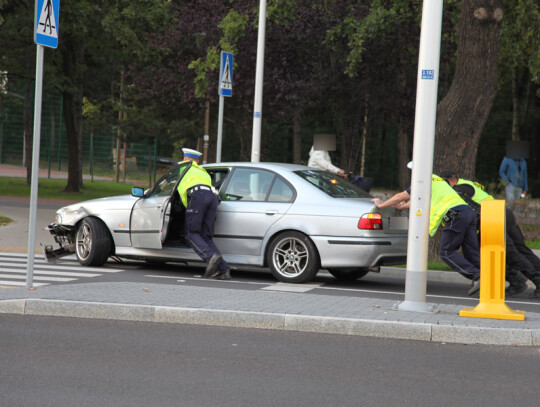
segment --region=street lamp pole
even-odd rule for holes
[[[423,312],[438,312],[438,306],[426,304],[428,237],[430,214],[431,190],[436,119],[438,85],[443,4],[443,0],[430,0],[423,3],[418,70],[413,152],[413,165],[412,172],[407,261],[406,283],[405,288],[405,300],[398,305],[399,310]]]
[[[253,162],[260,162],[261,129],[262,121],[262,111],[263,89],[264,65],[265,37],[266,11],[266,0],[260,0],[259,17],[258,43],[257,48],[256,70],[255,89],[254,111],[253,124],[252,148],[251,161]]]

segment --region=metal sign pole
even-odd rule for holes
[[[423,6],[418,71],[416,109],[413,151],[413,163],[411,187],[411,205],[410,205],[405,301],[399,304],[399,310],[424,312],[438,312],[438,307],[426,303],[428,243],[428,235],[430,215],[431,187],[431,178],[432,174],[437,102],[443,0],[424,0]]]
[[[222,139],[223,123],[224,97],[232,97],[233,77],[233,54],[221,51],[220,75],[218,91],[219,97],[219,105],[218,128],[216,152],[216,162],[221,162]]]
[[[219,103],[218,126],[217,140],[216,151],[216,163],[220,163],[221,161],[222,140],[223,122],[224,100],[224,96],[221,95],[219,98]]]
[[[256,66],[255,92],[254,111],[251,162],[260,162],[261,129],[262,121],[262,111],[263,89],[264,67],[265,37],[266,9],[266,0],[260,0],[258,40]]]
[[[36,223],[39,170],[40,141],[41,121],[42,97],[43,68],[44,57],[44,46],[37,44],[35,96],[34,123],[34,132],[32,162],[30,204],[29,219],[28,252],[26,288],[32,288],[33,284],[33,274],[35,243],[35,233]]]

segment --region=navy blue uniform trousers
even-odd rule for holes
[[[188,243],[201,258],[207,263],[213,254],[222,255],[213,242],[214,228],[219,201],[217,196],[210,190],[204,189],[200,189],[193,192],[188,198],[188,205],[185,216],[185,237]],[[218,267],[221,272],[229,268],[227,263],[223,260]]]
[[[443,227],[440,248],[440,256],[443,261],[468,279],[476,280],[480,278],[480,252],[477,231],[477,218],[476,214],[470,207],[466,206],[456,212],[456,215]],[[462,248],[463,256],[458,253],[460,247]]]
[[[507,269],[507,274],[512,271],[521,271],[525,276],[536,284],[540,284],[540,260],[531,249],[526,246],[523,235],[516,221],[515,216],[509,208],[506,208],[506,228],[507,238],[506,242]]]

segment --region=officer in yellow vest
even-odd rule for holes
[[[468,295],[472,295],[480,290],[480,254],[476,228],[477,222],[476,214],[456,192],[450,186],[444,179],[436,175],[432,175],[429,234],[433,236],[441,224],[443,224],[442,236],[440,245],[439,254],[442,260],[465,277],[473,281],[472,286],[468,291]],[[377,198],[372,200],[378,208],[394,206],[399,209],[404,209],[410,207],[410,188],[395,195],[384,202]],[[463,256],[457,252],[461,246]],[[412,163],[408,163],[409,168],[412,168]]]
[[[511,296],[519,294],[527,289],[526,278],[530,279],[535,284],[536,288],[530,298],[536,299],[540,299],[540,260],[531,249],[526,246],[521,229],[517,223],[514,214],[510,208],[506,205],[506,250],[507,270],[506,277],[510,284],[506,291],[507,295]],[[441,175],[466,201],[470,198],[473,202],[468,204],[474,209],[480,211],[480,205],[483,200],[495,199],[485,191],[482,185],[476,182],[462,179],[457,176],[453,171],[442,171]],[[520,272],[520,271],[526,276],[524,277]]]
[[[211,184],[211,178],[204,168],[198,165],[202,153],[188,148],[183,148],[184,161],[192,161],[192,165],[182,178],[178,186],[178,191],[183,204],[186,209],[185,218],[185,238],[190,246],[207,264],[206,270],[204,274],[204,278],[230,279],[229,267],[213,241],[214,227],[219,201],[217,194]]]

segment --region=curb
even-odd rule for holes
[[[340,318],[294,315],[274,313],[235,311],[140,305],[33,299],[0,300],[0,313],[26,315],[104,319],[129,321],[217,326],[240,328],[265,329],[302,332],[350,335],[395,339],[418,340],[434,342],[513,346],[540,346],[540,329],[507,329],[503,330],[495,328],[446,325],[440,325],[428,323],[410,323],[395,321],[383,321],[348,318]]]

